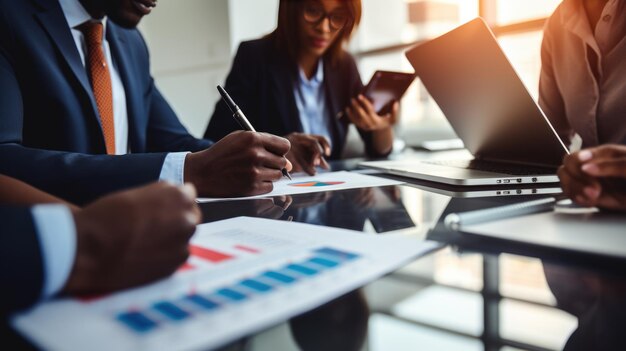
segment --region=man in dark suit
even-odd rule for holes
[[[174,272],[188,257],[188,241],[201,217],[199,209],[195,201],[195,189],[190,185],[179,187],[162,182],[112,195],[106,196],[82,209],[69,205],[19,181],[0,175],[0,274],[3,287],[0,291],[0,317],[27,307],[42,299],[49,298],[59,293],[70,294],[101,293],[143,284]]]
[[[211,147],[211,141],[193,138],[185,129],[156,87],[150,74],[149,55],[143,39],[135,27],[143,16],[149,13],[156,4],[154,0],[0,0],[0,172],[25,181],[47,192],[76,203],[86,203],[107,193],[159,180],[167,180],[175,183],[192,182],[202,196],[233,196],[265,193],[272,189],[272,182],[281,178],[281,169],[290,166],[284,156],[289,151],[289,142],[285,139],[265,134],[235,132]]]

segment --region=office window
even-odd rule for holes
[[[352,43],[358,51],[363,51],[388,48],[400,44],[405,44],[434,37],[447,31],[462,23],[478,16],[478,0],[439,0],[417,1],[395,0],[363,0],[363,15],[361,25],[357,34]]]
[[[363,17],[361,25],[351,44],[351,50],[356,53],[363,82],[367,82],[376,69],[411,72],[412,68],[403,52],[416,43],[438,36],[479,15],[479,0],[437,0],[417,1],[395,0],[382,1],[378,0],[363,0]],[[424,87],[417,80],[408,90],[402,101],[401,118],[402,128],[398,129],[399,136],[405,140],[446,138],[452,136],[452,131],[439,108],[429,96]]]
[[[524,21],[539,19],[547,17],[553,12],[562,0],[497,0],[494,5],[496,14],[495,23],[502,25],[517,23]],[[487,1],[487,3],[493,3],[493,1]]]

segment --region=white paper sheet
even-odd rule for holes
[[[185,266],[171,277],[146,286],[90,300],[69,298],[42,303],[31,310],[13,317],[13,326],[42,349],[85,350],[184,350],[211,349],[284,321],[342,295],[402,266],[411,260],[439,248],[440,244],[405,236],[370,236],[347,230],[296,223],[255,218],[239,217],[218,222],[201,225],[191,241],[191,257]],[[212,308],[191,301],[199,297],[218,304]],[[233,292],[245,295],[238,302],[232,301]],[[267,272],[280,273],[282,278],[270,278]],[[285,276],[293,278],[292,282],[283,281]],[[251,279],[256,286],[249,286]],[[264,286],[270,290],[261,291]]]
[[[240,200],[276,196],[300,194],[360,188],[386,186],[403,184],[403,182],[351,172],[341,171],[337,172],[328,172],[320,173],[314,176],[302,175],[293,175],[293,180],[284,178],[274,183],[274,188],[272,192],[261,195],[248,197],[228,198],[198,198],[198,203],[207,202],[229,200]]]

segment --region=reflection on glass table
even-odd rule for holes
[[[395,185],[384,187],[352,189],[348,190],[295,195],[261,199],[218,202],[200,204],[203,214],[203,221],[208,222],[238,216],[247,216],[289,220],[305,223],[362,231],[372,228],[374,233],[382,233],[402,229],[411,228],[416,226],[403,203],[401,189]]]
[[[369,314],[370,314],[366,299],[361,290],[356,290],[289,321],[289,325],[293,339],[301,350],[326,350],[330,351],[335,350],[362,350],[367,334]]]
[[[558,308],[578,318],[578,326],[569,337],[563,350],[624,350],[626,346],[626,335],[624,335],[624,326],[626,322],[626,280],[623,275],[605,274],[590,270],[580,270],[544,262],[544,270],[547,281],[555,297]]]
[[[550,257],[545,260],[536,259],[535,252],[527,250],[512,254],[477,241],[471,248],[456,245],[419,260],[392,274],[373,282],[354,294],[362,294],[364,306],[357,308],[351,300],[333,303],[334,307],[321,307],[324,312],[311,311],[312,318],[305,313],[304,322],[294,320],[251,337],[245,343],[247,350],[283,350],[314,349],[322,345],[333,351],[332,345],[340,345],[344,349],[367,350],[413,350],[422,349],[489,350],[513,349],[542,350],[576,349],[577,344],[589,349],[623,345],[618,331],[625,311],[621,298],[624,292],[623,275],[618,272],[608,273],[575,256],[566,259]],[[424,190],[401,185],[400,189],[402,205],[417,227],[438,228],[437,219],[452,211],[459,211],[501,205],[510,202],[512,198],[453,199]],[[288,211],[299,212],[294,200]],[[367,332],[361,347],[362,331]],[[515,198],[514,202],[529,198]],[[354,323],[351,327],[340,323]],[[333,193],[326,201],[338,195]],[[314,202],[306,207],[319,205]],[[329,328],[335,322],[336,328]]]
[[[395,230],[414,227],[415,225],[401,201],[400,189],[396,186],[375,188],[366,188],[328,193],[319,193],[314,195],[321,198],[304,199],[296,204],[295,201],[285,213],[295,221],[361,231],[364,231],[366,225],[370,224],[376,233],[382,233]]]
[[[620,272],[607,273],[586,258],[568,255],[539,255],[537,251],[507,243],[497,246],[483,240],[474,240],[471,246],[460,245],[447,233],[441,231],[439,220],[452,211],[464,211],[538,198],[531,196],[465,198],[465,194],[440,189],[430,184],[412,184],[395,187],[375,188],[367,192],[355,190],[304,195],[282,198],[264,199],[259,202],[239,201],[217,204],[201,204],[207,222],[224,216],[247,215],[322,224],[358,230],[368,233],[409,233],[418,239],[435,238],[452,246],[420,259],[393,273],[367,285],[345,300],[339,299],[290,321],[249,337],[232,347],[238,350],[306,350],[339,345],[336,349],[377,351],[382,350],[406,351],[439,349],[448,350],[558,350],[579,345],[621,345],[615,330],[606,325],[620,326],[624,309],[619,300]],[[354,169],[358,162],[347,161],[332,165],[334,169]],[[604,329],[610,338],[605,344],[597,343]]]

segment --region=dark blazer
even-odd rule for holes
[[[283,136],[293,132],[303,132],[293,90],[298,74],[297,64],[286,55],[275,48],[274,43],[269,37],[241,43],[234,59],[231,70],[226,80],[225,88],[257,130]],[[324,86],[326,93],[327,104],[332,120],[330,133],[333,147],[331,159],[339,158],[345,144],[348,124],[347,120],[334,117],[347,107],[351,98],[356,97],[363,87],[354,59],[346,52],[342,59],[334,65],[325,58],[324,65]],[[205,133],[205,137],[217,141],[231,132],[240,128],[233,118],[226,104],[219,100]],[[371,134],[361,132],[368,154],[373,156],[370,147]]]
[[[39,299],[43,286],[43,266],[38,239],[30,209],[0,206],[0,280],[2,284],[0,291],[0,316],[5,316],[10,313],[30,306]]]
[[[106,28],[106,35],[114,62],[124,85],[127,102],[130,155],[107,156],[97,108],[86,70],[83,65],[60,6],[56,0],[0,0],[0,172],[31,184],[42,190],[77,203],[83,203],[110,192],[158,180],[166,152],[202,150],[212,143],[194,138],[186,130],[154,84],[150,71],[149,55],[144,40],[136,29],[125,29],[108,20]]]

